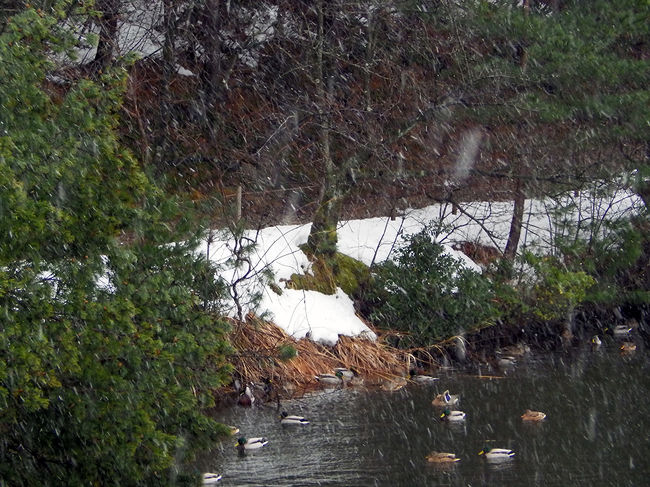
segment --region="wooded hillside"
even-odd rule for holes
[[[129,67],[129,85],[123,115],[123,135],[147,169],[167,178],[170,189],[203,198],[233,194],[237,186],[243,186],[243,212],[254,224],[312,219],[320,203],[328,202],[332,212],[351,217],[387,214],[402,207],[419,207],[435,201],[455,202],[478,197],[501,200],[578,188],[586,182],[636,170],[647,172],[648,70],[648,4],[640,0],[616,2],[559,0],[514,2],[456,1],[269,1],[165,0],[156,3],[121,0],[97,0],[93,9],[79,10],[85,2],[71,2],[67,17],[89,48],[79,68],[59,71],[62,78],[91,75],[122,61],[121,57],[149,43],[146,54]],[[637,190],[647,195],[647,184]]]

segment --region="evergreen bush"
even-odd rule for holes
[[[381,327],[405,332],[396,344],[402,347],[428,346],[449,337],[493,322],[498,317],[490,282],[480,274],[468,268],[458,260],[445,252],[444,247],[435,241],[433,226],[427,226],[420,233],[404,237],[404,245],[399,248],[395,259],[381,264],[374,269],[366,298],[370,319]]]
[[[206,448],[224,428],[201,412],[213,404],[211,390],[221,384],[227,376],[225,326],[215,305],[222,290],[207,259],[193,253],[199,235],[184,224],[183,211],[173,202],[164,201],[128,151],[122,148],[117,138],[118,118],[126,72],[119,68],[105,73],[97,80],[80,80],[55,89],[45,80],[52,70],[51,53],[70,46],[56,28],[59,21],[27,6],[25,12],[8,20],[0,36],[0,271],[0,485],[173,485],[177,473],[196,451]]]

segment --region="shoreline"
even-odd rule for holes
[[[505,356],[515,361],[539,354],[577,350],[590,344],[593,336],[598,335],[603,338],[608,335],[620,345],[627,341],[635,344],[641,353],[650,348],[650,340],[644,324],[632,319],[628,321],[632,330],[629,336],[614,336],[612,331],[617,323],[613,318],[609,327],[595,326],[587,321],[574,324],[572,333],[568,334],[565,325],[560,323],[529,323],[522,327],[495,325],[444,340],[428,348],[401,350],[386,344],[385,339],[389,332],[372,329],[379,335],[376,341],[342,336],[333,348],[304,339],[295,340],[274,324],[253,318],[253,326],[240,325],[235,332],[247,336],[251,347],[246,354],[236,354],[233,363],[235,370],[233,376],[241,384],[251,384],[259,404],[278,404],[285,400],[295,399],[315,390],[324,389],[315,378],[320,374],[332,374],[337,367],[354,371],[354,379],[341,382],[340,387],[361,387],[395,391],[413,382],[418,375],[436,376],[437,371],[450,368],[461,370],[473,366],[487,366],[485,378],[506,377],[508,364],[503,361]],[[215,391],[215,409],[237,405],[241,392],[232,383]],[[292,343],[296,346],[296,356],[287,360],[280,359],[275,352],[280,344]]]

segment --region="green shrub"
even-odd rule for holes
[[[596,306],[614,307],[626,304],[637,306],[650,304],[650,279],[647,273],[650,247],[650,225],[646,217],[638,216],[632,219],[604,223],[605,230],[588,240],[576,240],[568,242],[561,242],[561,250],[568,268],[575,271],[582,270],[594,278],[594,283],[587,290],[585,301]]]
[[[492,322],[498,315],[490,282],[479,274],[444,252],[443,246],[435,242],[433,228],[428,226],[419,233],[411,236],[404,237],[404,245],[398,249],[396,259],[382,263],[375,269],[366,296],[370,319],[381,327],[406,332],[397,345],[404,347],[417,346],[427,346],[454,335]]]
[[[124,70],[107,70],[98,81],[81,80],[56,95],[44,89],[52,49],[65,43],[56,36],[58,20],[26,6],[25,12],[10,19],[0,36],[0,291],[0,485],[173,485],[175,473],[199,451],[209,446],[223,428],[201,412],[213,405],[212,390],[225,381],[229,368],[224,359],[229,350],[224,338],[228,328],[214,305],[222,291],[213,269],[203,256],[194,255],[199,232],[179,233],[189,219],[175,202],[166,200],[145,176],[130,153],[121,147],[117,135],[119,107],[126,79]]]
[[[530,289],[531,307],[531,312],[538,318],[549,321],[564,318],[585,300],[588,290],[596,281],[584,271],[570,271],[558,259],[548,256],[541,257],[528,253],[525,257],[527,262],[531,265],[535,272],[534,280]]]

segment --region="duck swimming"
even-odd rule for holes
[[[258,449],[268,444],[268,440],[264,437],[260,437],[252,438],[248,439],[244,437],[240,437],[235,445],[236,448],[241,452],[248,450],[253,450]]]
[[[483,455],[487,461],[495,463],[500,462],[511,460],[515,455],[514,451],[507,449],[486,447],[478,453],[479,455]]]
[[[618,325],[611,329],[613,336],[618,337],[624,337],[629,335],[632,331],[632,327],[630,327],[622,325]]]
[[[222,477],[220,474],[212,473],[203,473],[202,476],[202,485],[211,485],[215,484],[220,481]]]
[[[497,356],[501,356],[506,355],[514,357],[522,357],[527,354],[531,352],[530,346],[522,342],[520,342],[513,345],[506,346],[496,351]]]
[[[341,379],[344,380],[349,380],[356,376],[354,370],[342,367],[339,367],[334,369],[335,374],[341,373]]]
[[[512,356],[502,356],[497,359],[497,364],[499,368],[506,372],[510,371],[515,367],[517,363],[516,359]]]
[[[440,418],[445,421],[453,422],[457,422],[464,421],[466,417],[466,413],[462,411],[445,409],[441,415]]]
[[[526,421],[537,422],[542,421],[546,418],[546,414],[542,412],[538,411],[533,411],[529,409],[527,409],[521,417],[522,420]]]
[[[315,380],[322,384],[327,385],[338,385],[342,384],[343,380],[343,374],[340,370],[333,374],[322,374],[315,376]]]
[[[620,346],[620,351],[623,353],[630,353],[636,351],[637,347],[635,343],[629,342],[625,342]]]
[[[459,395],[451,395],[447,389],[444,393],[438,395],[433,399],[432,404],[435,406],[452,406],[458,404],[459,400]]]
[[[303,416],[290,415],[285,411],[283,411],[280,416],[280,423],[284,425],[305,425],[310,423]]]
[[[251,406],[255,402],[255,398],[249,385],[247,385],[244,390],[240,395],[238,400],[238,404],[242,406],[247,407]]]
[[[415,375],[411,375],[411,380],[419,384],[430,384],[439,380],[439,378],[428,375],[424,375],[416,374]]]
[[[382,390],[392,392],[397,391],[403,388],[407,384],[407,380],[402,377],[396,377],[398,378],[391,379],[384,381],[380,387]]]
[[[458,459],[454,453],[442,452],[433,452],[426,456],[426,460],[431,463],[454,463],[460,461],[460,457]]]

